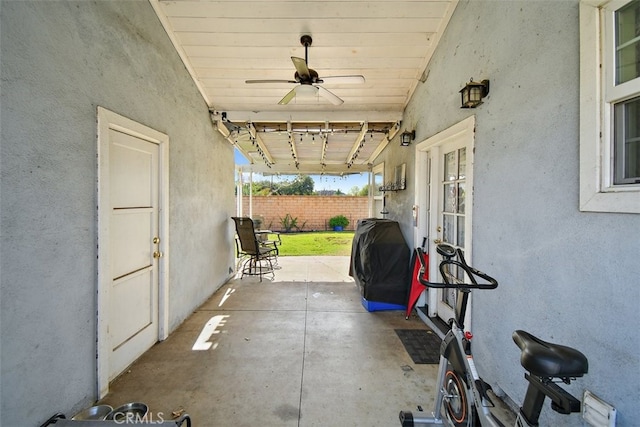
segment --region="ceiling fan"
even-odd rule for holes
[[[245,82],[249,84],[260,83],[287,83],[298,84],[280,100],[278,104],[285,105],[297,96],[304,97],[319,95],[335,105],[341,105],[344,101],[333,93],[320,85],[322,83],[347,84],[360,84],[365,82],[365,78],[361,75],[331,76],[320,77],[316,71],[308,67],[308,49],[312,42],[311,36],[307,35],[303,35],[300,40],[301,44],[305,47],[305,58],[291,57],[293,63],[296,70],[294,76],[294,80],[246,80]]]

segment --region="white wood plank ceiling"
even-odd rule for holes
[[[227,1],[149,0],[207,103],[220,130],[253,164],[253,171],[268,173],[320,173],[335,174],[367,171],[376,157],[400,129],[403,111],[420,80],[438,41],[456,6],[458,0],[392,1],[231,0]],[[364,83],[346,83],[337,79],[305,86],[319,86],[318,93],[309,97],[297,95],[286,105],[278,104],[299,83],[246,83],[247,80],[295,80],[296,68],[290,57],[305,58],[305,48],[301,42],[302,35],[311,35],[312,41],[307,51],[308,68],[315,70],[320,78],[336,76],[364,76]],[[337,106],[322,95],[325,88],[344,102]]]

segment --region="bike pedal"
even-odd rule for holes
[[[495,407],[495,405],[491,398],[489,396],[487,391],[492,390],[492,387],[482,379],[479,379],[475,381],[476,385],[476,387],[480,392],[482,398],[487,401],[490,405],[490,407]]]

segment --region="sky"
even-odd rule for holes
[[[314,191],[329,190],[338,190],[338,189],[344,193],[349,193],[352,188],[356,186],[362,189],[368,182],[368,173],[364,173],[360,174],[353,174],[342,177],[338,176],[329,176],[311,175],[314,182]],[[250,163],[247,160],[238,150],[234,149],[235,161],[235,165],[245,165]],[[254,174],[253,179],[254,181],[258,181],[264,179],[262,175]],[[293,176],[283,176],[279,179],[286,179],[291,180]],[[277,182],[278,178],[274,177]]]

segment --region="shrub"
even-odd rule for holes
[[[286,214],[284,218],[280,218],[280,222],[285,232],[291,232],[292,229],[295,228],[299,231],[305,226],[306,222],[307,221],[303,222],[301,226],[298,226],[298,218],[293,218],[290,214]]]
[[[347,227],[349,223],[349,221],[347,217],[343,215],[338,215],[329,219],[329,226],[333,228],[334,227]]]

